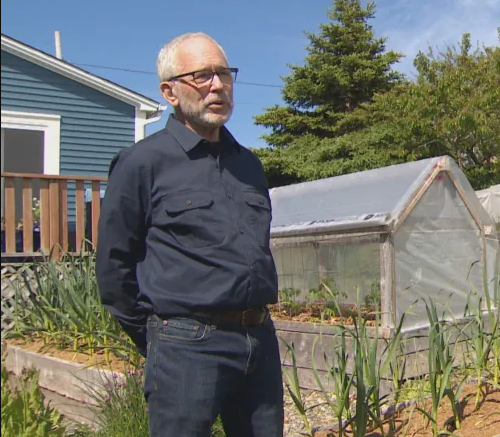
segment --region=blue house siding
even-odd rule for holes
[[[134,143],[135,135],[135,107],[82,84],[4,51],[1,52],[1,106],[3,110],[55,114],[61,116],[60,146],[60,175],[106,176],[109,164],[113,156],[121,149]],[[72,189],[69,193],[68,206],[71,221],[74,217],[74,193]]]
[[[1,99],[2,109],[17,111],[57,114],[61,116],[60,165],[60,174],[67,174],[106,176],[107,166],[114,155],[122,148],[132,144],[135,137],[135,108],[110,96],[6,52],[2,51],[1,58]]]

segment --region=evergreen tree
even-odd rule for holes
[[[263,137],[270,146],[289,146],[297,139],[305,135],[320,139],[337,137],[360,128],[360,120],[351,114],[362,104],[371,101],[375,93],[389,90],[394,84],[402,81],[402,76],[392,70],[392,65],[400,60],[401,54],[391,51],[385,52],[385,38],[375,38],[373,28],[367,23],[375,14],[375,3],[368,3],[364,9],[359,0],[335,0],[333,8],[329,10],[328,16],[332,23],[322,24],[318,35],[306,33],[310,43],[304,66],[291,65],[291,74],[283,79],[285,83],[282,91],[283,99],[287,106],[277,106],[267,109],[266,113],[255,117],[256,124],[271,128],[271,133]]]

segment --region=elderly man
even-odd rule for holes
[[[111,162],[109,181],[101,213],[97,254],[97,276],[103,303],[117,318],[127,333],[147,358],[145,392],[149,405],[150,435],[157,437],[210,437],[213,421],[220,413],[227,437],[274,437],[283,435],[283,396],[278,341],[266,305],[277,301],[277,277],[269,243],[271,208],[266,180],[261,163],[251,152],[238,143],[224,126],[233,111],[233,86],[238,69],[229,67],[224,51],[214,40],[205,34],[195,33],[177,37],[162,48],[157,63],[161,93],[174,110],[164,129],[121,151]]]

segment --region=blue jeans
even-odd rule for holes
[[[229,324],[214,326],[208,319],[175,317],[164,320],[152,315],[148,322],[148,351],[145,376],[145,395],[149,406],[150,437],[210,437],[212,424],[220,413],[227,437],[283,437],[283,388],[278,344],[273,323],[269,318],[264,324],[252,328]]]

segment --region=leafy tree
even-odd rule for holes
[[[450,47],[444,52],[435,54],[432,49],[426,54],[420,51],[414,62],[418,75],[414,82],[401,82],[374,95],[372,101],[363,103],[348,115],[349,120],[355,120],[357,129],[336,137],[322,137],[309,133],[292,141],[289,147],[276,150],[257,151],[263,162],[272,186],[339,175],[404,162],[444,155],[454,157],[476,190],[500,182],[500,47],[488,47],[472,50],[469,34],[465,34],[458,48]]]
[[[398,151],[405,161],[443,155],[448,155],[454,158],[467,175],[472,185],[477,189],[500,182],[500,47],[486,47],[481,49],[471,50],[470,34],[465,33],[458,48],[450,46],[445,52],[436,54],[430,48],[427,54],[420,52],[415,59],[414,64],[418,72],[416,82],[377,96],[374,103],[367,109],[377,121],[372,125],[379,128],[383,126],[394,134],[396,141],[386,146]]]
[[[403,77],[392,70],[391,66],[400,60],[401,54],[391,51],[385,52],[385,38],[375,38],[372,28],[367,21],[375,16],[375,3],[368,3],[364,9],[359,0],[335,0],[333,8],[329,10],[328,16],[332,23],[321,24],[319,34],[306,33],[310,43],[304,66],[291,65],[291,74],[283,79],[285,83],[281,93],[286,106],[276,106],[268,109],[266,113],[255,117],[256,124],[271,128],[271,133],[263,137],[270,146],[289,146],[297,139],[307,135],[318,138],[333,138],[358,129],[359,119],[350,116],[361,104],[370,101],[375,93],[388,90]]]

